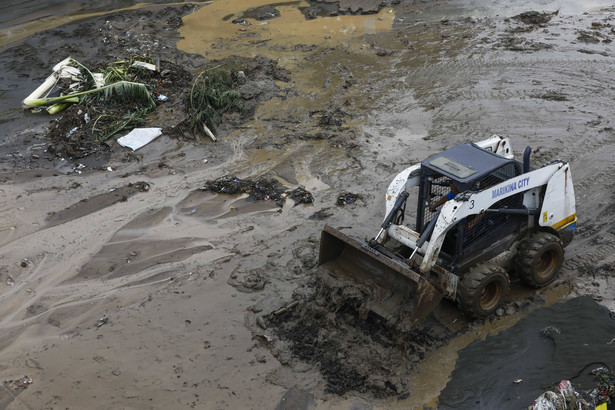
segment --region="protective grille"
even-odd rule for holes
[[[437,213],[438,209],[434,209],[433,212],[429,210],[429,207],[434,204],[451,191],[450,184],[450,179],[446,177],[442,176],[437,176],[437,177],[429,184],[428,189],[429,194],[425,201],[429,204],[425,206],[423,210],[423,226],[419,229],[421,233],[427,226],[432,219]]]
[[[465,233],[463,237],[463,246],[464,248],[473,242],[478,240],[492,231],[493,228],[505,223],[509,216],[505,214],[495,213],[487,213],[475,217],[471,216],[466,218]],[[518,174],[517,168],[511,163],[486,176],[478,181],[477,188],[483,190],[519,175]],[[489,208],[494,209],[509,208],[514,209],[521,208],[524,194],[520,193],[503,199],[497,202]],[[468,224],[474,225],[468,228]]]

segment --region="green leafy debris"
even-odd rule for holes
[[[243,111],[244,107],[240,92],[234,89],[233,75],[226,70],[218,66],[205,71],[198,75],[193,84],[188,101],[188,112],[190,120],[190,128],[195,132],[203,132],[207,133],[208,129],[213,131],[220,122],[222,114],[233,109]]]

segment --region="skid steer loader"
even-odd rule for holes
[[[509,290],[509,273],[514,271],[522,282],[533,287],[543,287],[555,279],[563,263],[564,249],[573,238],[576,226],[575,199],[569,165],[559,159],[535,170],[530,164],[531,149],[527,146],[522,161],[514,160],[509,139],[496,135],[476,143],[462,143],[406,169],[397,175],[389,186],[385,196],[386,209],[384,221],[375,237],[368,241],[351,237],[329,226],[325,226],[321,238],[319,260],[319,274],[327,280],[346,286],[349,282],[359,285],[365,297],[356,308],[365,317],[370,311],[395,324],[412,325],[432,311],[443,297],[456,302],[464,313],[471,318],[486,318],[501,305]],[[404,219],[414,213],[413,226],[404,224]]]

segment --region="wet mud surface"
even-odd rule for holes
[[[587,295],[610,310],[615,309],[612,285],[615,249],[614,166],[613,91],[612,10],[584,7],[543,10],[497,8],[484,14],[459,3],[402,2],[385,6],[368,1],[363,9],[344,10],[346,2],[272,3],[263,2],[159,5],[95,17],[48,29],[5,46],[0,54],[0,282],[0,354],[3,380],[16,380],[27,374],[34,382],[14,396],[7,392],[0,401],[7,408],[230,408],[253,407],[300,408],[383,408],[436,406],[442,389],[441,405],[464,401],[451,392],[456,382],[477,385],[462,353],[453,374],[458,350],[478,339],[492,340],[517,321],[539,323],[532,317],[553,312],[540,306],[576,295]],[[390,328],[375,316],[359,316],[350,302],[317,279],[320,232],[326,223],[356,237],[373,237],[383,218],[384,193],[391,179],[404,168],[458,142],[483,139],[495,133],[509,137],[517,155],[530,144],[536,166],[561,158],[571,163],[577,201],[578,235],[568,248],[560,279],[543,291],[528,290],[513,278],[512,291],[503,309],[486,321],[468,322],[453,303],[443,302],[421,326],[410,333]],[[70,120],[81,121],[78,107],[68,112],[67,125],[54,138],[50,131],[62,119],[20,110],[19,102],[47,76],[52,65],[70,55],[91,68],[131,54],[146,54],[193,76],[210,67],[233,65],[246,76],[236,84],[249,108],[248,114],[230,113],[218,127],[216,144],[184,128],[187,76],[147,118],[147,126],[162,126],[164,135],[135,153],[110,141],[103,146],[80,143],[92,154],[79,158],[49,152],[49,145],[70,145]],[[588,303],[570,311],[569,322],[581,321],[598,308]],[[553,378],[566,378],[578,365],[563,368],[547,363]],[[471,390],[489,404],[503,391]],[[550,383],[527,377],[533,397]],[[478,341],[471,346],[474,358],[489,350]],[[517,351],[515,342],[503,337],[495,344]],[[254,191],[262,178],[269,182]]]

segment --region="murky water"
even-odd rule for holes
[[[527,408],[543,391],[566,379],[570,380],[577,389],[584,390],[595,387],[590,371],[601,366],[615,367],[615,356],[612,343],[615,332],[615,316],[588,296],[573,299],[535,311],[507,330],[483,340],[477,340],[461,351],[450,381],[440,395],[438,408],[509,409]],[[517,379],[521,379],[521,383],[513,383]]]
[[[342,43],[349,42],[358,36],[390,30],[395,16],[391,9],[383,9],[379,14],[363,16],[346,15],[308,20],[303,16],[301,8],[309,6],[308,2],[301,1],[284,3],[275,8],[280,11],[280,17],[263,21],[252,19],[244,19],[251,25],[240,25],[231,23],[235,19],[241,18],[246,9],[271,4],[270,0],[219,0],[198,10],[184,19],[185,25],[180,30],[183,39],[178,42],[178,48],[192,53],[203,54],[211,58],[220,58],[235,54],[264,55],[291,61],[296,59],[296,55],[302,50],[292,46],[300,44],[308,46],[316,45],[337,46]],[[220,45],[226,44],[227,48]]]

